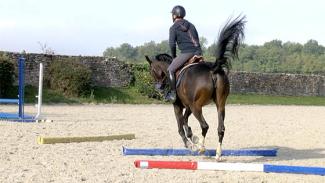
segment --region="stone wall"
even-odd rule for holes
[[[231,72],[229,76],[230,77],[231,89],[231,93],[253,93],[271,95],[307,96],[325,96],[325,76],[319,75],[280,74],[261,73]],[[120,87],[129,85],[133,78],[131,68],[130,66],[122,62],[120,62],[115,59],[106,59],[102,57],[72,56],[53,55],[33,54],[26,54],[26,75],[25,73],[26,83],[36,86],[38,85],[39,62],[43,62],[46,71],[46,67],[55,60],[61,58],[75,58],[90,68],[93,74],[92,77],[93,84],[97,86],[112,87]],[[4,53],[12,59],[16,61],[21,54],[9,52],[0,52],[0,55]]]
[[[231,92],[236,93],[253,93],[271,95],[278,95],[301,96],[325,96],[325,76],[317,75],[311,75],[291,74],[257,73],[236,72],[229,74],[231,85]]]
[[[44,65],[44,73],[46,73],[46,69],[49,65],[52,62],[59,59],[65,59],[70,58],[74,60],[77,60],[85,65],[92,70],[92,80],[93,84],[97,86],[110,87],[117,87],[128,86],[132,80],[131,67],[128,65],[115,59],[109,59],[102,57],[78,56],[53,55],[36,54],[25,54],[24,56],[26,59],[25,80],[26,84],[29,84],[34,86],[38,86],[39,64],[42,61]],[[6,52],[0,52],[0,54],[5,54],[12,60],[16,60],[22,55],[18,53]],[[15,62],[15,63],[17,67],[17,62]]]

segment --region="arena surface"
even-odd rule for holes
[[[30,123],[0,122],[0,182],[5,183],[24,182],[92,182],[189,182],[193,183],[210,182],[325,182],[325,176],[247,172],[174,170],[142,169],[135,168],[133,164],[135,159],[214,161],[211,157],[172,157],[122,156],[122,146],[144,148],[180,148],[184,145],[178,133],[172,105],[112,105],[51,105],[43,107],[43,114],[55,122]],[[305,106],[280,106],[240,105],[226,105],[226,132],[223,147],[225,149],[256,148],[279,148],[277,157],[226,157],[226,162],[263,163],[284,165],[317,166],[325,167],[325,107]],[[136,139],[130,140],[60,144],[49,144],[39,145],[36,141],[38,136],[96,136],[121,134],[132,133],[136,134]],[[203,109],[206,120],[210,126],[206,141],[207,149],[215,148],[217,141],[217,116],[216,109],[212,104]],[[195,134],[199,135],[201,131],[198,123],[192,115],[188,121]],[[17,112],[16,106],[0,105],[0,112]],[[29,113],[35,110],[33,106],[27,106],[25,112]]]

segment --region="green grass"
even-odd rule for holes
[[[230,94],[230,95],[227,102],[229,104],[250,104],[271,105],[310,105],[325,106],[325,97],[305,96],[271,96],[252,94]]]
[[[53,104],[58,103],[78,104],[83,103],[107,103],[130,104],[141,104],[160,103],[164,103],[157,100],[151,99],[138,93],[136,89],[132,87],[118,88],[113,88],[95,87],[90,96],[77,98],[71,97],[68,98],[61,94],[52,90],[43,89],[43,103]],[[36,103],[37,99],[36,97],[38,90],[34,87],[26,86],[25,93],[25,103]]]
[[[161,103],[163,102],[153,99],[151,99],[147,97],[142,95],[138,92],[137,92],[136,88],[132,87],[118,88],[113,88],[95,87],[91,95],[87,98],[82,98],[79,100],[83,103],[112,103],[133,104],[144,104],[157,103]]]
[[[79,103],[78,99],[70,98],[68,98],[57,92],[50,90],[44,89],[42,99],[43,103],[69,103],[67,104]],[[38,98],[34,97],[38,95],[38,89],[34,87],[30,86],[26,86],[25,89],[25,103],[36,103]]]
[[[59,93],[49,90],[45,89],[43,92],[43,103],[51,104],[62,103],[74,104],[87,103],[108,103],[131,104],[150,104],[154,103],[159,104],[164,104],[165,102],[149,98],[140,94],[134,87],[118,88],[111,88],[95,87],[91,95],[86,97],[80,98],[68,98]],[[308,105],[325,106],[325,97],[316,97],[310,96],[306,97],[284,96],[271,96],[252,94],[230,94],[227,100],[227,104],[246,104],[251,105],[255,104],[264,105]],[[25,93],[25,102],[33,104],[37,102],[37,98],[34,97],[37,95],[37,88],[29,86],[26,86]],[[17,88],[12,90],[10,98],[16,98],[17,94]]]

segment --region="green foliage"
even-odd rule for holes
[[[76,97],[83,96],[89,96],[91,91],[91,70],[85,66],[78,62],[77,62],[71,58],[65,59],[56,60],[49,65],[47,75],[45,76],[45,80],[49,87],[55,91],[59,92],[66,96]]]
[[[133,84],[137,91],[143,95],[147,96],[150,98],[161,99],[161,95],[155,89],[153,85],[153,80],[151,75],[150,74],[149,69],[149,65],[147,64],[135,64],[137,65],[133,65],[132,68],[134,76],[134,82]]]
[[[148,42],[143,44],[144,45],[134,47],[127,43],[124,43],[117,47],[116,48],[110,47],[105,50],[103,54],[106,57],[114,57],[120,60],[127,62],[134,62],[142,60],[145,58],[145,55],[149,55],[152,56],[161,53],[170,53],[170,51],[169,44],[167,40],[165,40],[158,43],[156,43],[153,41]]]
[[[290,73],[317,74],[325,74],[325,48],[317,43],[317,41],[313,40],[309,40],[306,44],[302,45],[298,43],[294,43],[290,42],[283,43],[279,40],[272,40],[274,41],[267,42],[261,46],[254,46],[244,45],[240,48],[239,53],[239,60],[235,60],[233,63],[233,69],[237,71],[257,72]]]
[[[317,55],[324,54],[325,48],[322,46],[317,44],[319,43],[315,40],[310,40],[305,44],[304,44],[303,48],[303,52],[307,54]]]
[[[118,59],[119,60],[130,61],[134,61],[137,55],[137,49],[133,47],[133,46],[128,43],[123,43],[117,48],[110,47],[105,50],[103,54],[105,57],[109,57],[111,58],[113,57]]]
[[[200,44],[202,51],[202,52],[204,55],[207,51],[207,47],[208,41],[205,37],[201,37],[199,38],[200,40]]]
[[[15,72],[14,66],[12,62],[10,62],[9,58],[3,55],[0,55],[0,98],[7,97],[9,97],[10,92],[13,87]]]
[[[103,55],[106,57],[112,58],[113,57],[117,57],[118,55],[117,49],[114,48],[114,47],[110,47],[108,48],[104,51]]]
[[[133,48],[130,44],[126,43],[124,43],[120,46],[119,50],[121,59],[130,59],[136,57],[136,52],[135,48]]]
[[[273,41],[267,42],[260,46],[254,45],[248,45],[244,44],[240,47],[238,60],[232,60],[231,63],[232,69],[236,71],[258,72],[291,73],[316,74],[325,74],[325,47],[321,45],[320,46],[316,40],[310,40],[304,44],[289,42],[284,43],[280,40],[271,40]],[[116,48],[111,47],[106,49],[103,56],[115,57],[120,58],[125,61],[135,62],[136,60],[141,61],[144,59],[145,55],[152,56],[161,53],[171,53],[167,39],[159,43],[155,43],[154,41],[144,43],[144,45],[133,47],[127,43],[125,43]],[[200,42],[203,51],[203,55],[206,61],[214,61],[215,59],[216,42],[207,47],[207,39],[203,37],[200,37]]]
[[[169,44],[167,40],[165,40],[158,43],[156,43],[153,41],[146,43],[143,44],[145,45],[139,46],[137,48],[138,54],[136,59],[138,60],[142,60],[144,59],[146,55],[151,56],[153,56],[157,54],[164,53],[170,53],[170,51]]]

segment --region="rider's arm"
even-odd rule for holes
[[[174,59],[176,56],[176,33],[174,29],[172,28],[170,28],[169,35],[169,45],[171,50],[171,54]]]

